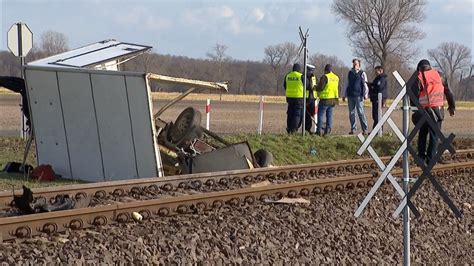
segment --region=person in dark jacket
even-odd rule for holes
[[[368,94],[367,77],[366,73],[360,68],[360,60],[356,59],[352,60],[353,67],[348,74],[348,84],[345,91],[342,91],[343,101],[345,101],[346,95],[348,100],[349,115],[350,125],[351,128],[349,133],[350,135],[354,134],[357,129],[356,125],[355,116],[356,112],[357,112],[363,133],[364,134],[368,134],[368,127],[367,120],[365,115],[364,106],[364,100],[368,98]]]
[[[451,117],[455,115],[455,102],[453,94],[450,90],[447,81],[441,77],[438,71],[432,69],[429,60],[423,59],[417,64],[417,76],[416,81],[410,89],[417,95],[421,106],[426,110],[431,119],[435,122],[437,127],[441,130],[441,125],[444,118],[444,99],[443,94],[446,98],[448,103],[448,111]],[[435,155],[437,151],[437,143],[438,139],[434,131],[426,121],[420,128],[418,139],[418,155],[428,164]],[[421,118],[421,113],[420,110],[414,113],[412,117],[413,123],[416,125]],[[427,138],[429,134],[429,143],[427,148]]]
[[[385,106],[387,95],[387,76],[384,72],[383,66],[376,66],[375,69],[376,76],[372,83],[368,83],[369,87],[369,97],[372,104],[372,117],[374,122],[373,125],[373,129],[377,125],[379,117],[379,107],[378,109],[379,103],[378,94],[381,93],[382,95],[382,106]]]

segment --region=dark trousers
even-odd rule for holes
[[[420,129],[418,139],[418,155],[424,160],[425,160],[428,164],[435,155],[437,151],[437,147],[438,139],[436,136],[435,131],[431,128],[427,122],[425,122]],[[441,128],[442,121],[435,122],[438,129],[442,129]],[[427,140],[429,134],[429,139],[428,148],[427,145]]]
[[[313,123],[313,119],[312,118],[315,114],[315,99],[313,98],[308,98],[306,102],[306,107],[305,126],[305,130],[310,132]]]
[[[292,133],[296,132],[301,125],[302,124],[303,108],[303,103],[304,105],[303,99],[293,98],[287,98],[288,107],[287,112],[287,131],[288,133]]]
[[[378,103],[378,98],[374,97],[371,97],[372,109],[372,117],[374,122],[373,123],[373,129],[378,123],[378,119],[379,115],[378,111],[379,111],[378,107],[379,101]],[[385,104],[386,99],[382,99],[382,108]]]

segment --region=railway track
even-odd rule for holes
[[[203,193],[158,199],[123,203],[119,202],[102,206],[53,212],[10,217],[0,219],[0,236],[4,240],[29,237],[45,233],[49,234],[64,231],[68,229],[74,230],[111,224],[128,222],[132,220],[132,212],[139,212],[144,220],[154,217],[167,216],[177,213],[181,214],[219,208],[225,205],[232,205],[251,204],[256,201],[274,197],[279,198],[285,196],[289,197],[306,196],[335,190],[340,191],[357,187],[372,186],[375,176],[371,173],[352,175],[353,176],[337,176],[332,178],[318,179],[292,183],[276,184],[260,187],[252,187],[216,192]],[[473,173],[474,167],[474,162],[468,161],[441,165],[437,165],[432,172],[439,177],[452,174]],[[420,168],[414,168],[409,171],[415,177],[421,173]],[[296,175],[301,174],[300,166],[292,166]],[[395,176],[401,176],[402,170],[398,169],[391,173]],[[261,176],[266,172],[260,172]]]
[[[248,170],[240,170],[175,176],[160,178],[147,178],[132,180],[103,182],[53,187],[48,187],[32,189],[33,195],[37,198],[44,198],[45,201],[54,202],[58,195],[68,195],[77,199],[90,196],[99,199],[103,199],[110,195],[118,197],[123,195],[132,193],[139,194],[145,189],[151,192],[159,193],[160,191],[171,191],[177,188],[184,189],[189,188],[198,189],[203,186],[211,186],[218,182],[223,185],[234,182],[251,183],[271,179],[280,179],[297,178],[304,179],[308,177],[313,178],[323,178],[341,176],[349,174],[354,175],[372,173],[379,170],[375,163],[371,158],[366,159],[346,160],[331,162],[276,167],[270,168],[259,168]],[[469,150],[460,150],[453,157],[449,154],[443,155],[443,161],[448,162],[459,162],[469,161],[474,159],[474,149]],[[0,209],[11,206],[13,197],[11,191],[0,192]],[[15,190],[14,195],[22,195],[22,190]],[[381,157],[382,161],[388,162],[391,157]]]

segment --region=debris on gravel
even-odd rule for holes
[[[393,219],[392,214],[400,199],[390,184],[384,183],[360,218],[354,218],[354,211],[367,193],[369,188],[309,196],[310,204],[277,204],[260,202],[255,204],[236,207],[225,206],[220,209],[193,214],[179,215],[76,231],[70,231],[50,236],[43,236],[0,244],[0,261],[9,264],[45,264],[58,263],[76,264],[81,263],[186,264],[203,262],[213,264],[287,264],[340,264],[377,264],[382,263],[393,264],[400,263],[403,258],[402,218]],[[412,201],[422,214],[420,219],[411,218],[411,261],[415,263],[456,265],[474,262],[472,235],[473,219],[471,205],[474,201],[472,173],[440,179],[441,183],[457,206],[462,209],[464,217],[457,220],[429,182],[424,183]]]

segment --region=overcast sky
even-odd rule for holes
[[[106,39],[111,39],[153,46],[156,53],[186,56],[196,58],[204,58],[216,43],[228,45],[227,54],[233,58],[243,60],[261,60],[264,56],[264,47],[288,41],[299,44],[298,27],[309,28],[308,48],[311,54],[316,52],[337,56],[349,65],[353,54],[345,35],[346,24],[337,21],[330,11],[331,0],[295,1],[288,0],[284,1],[236,0],[232,1],[136,0],[121,1],[101,0],[0,0],[0,27],[1,33],[0,50],[7,50],[6,33],[14,22],[25,22],[34,33],[34,41],[39,42],[40,33],[51,30],[63,33],[68,37],[70,49]],[[421,53],[414,61],[426,56],[426,50],[446,41],[453,41],[464,44],[472,49],[474,41],[473,26],[474,0],[427,0],[426,19],[420,26],[426,34],[426,38],[416,44],[421,48]]]

